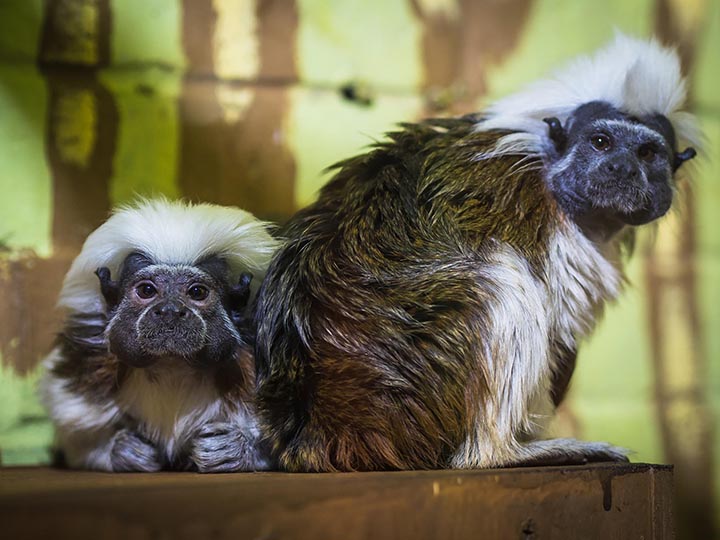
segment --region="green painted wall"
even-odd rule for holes
[[[297,41],[298,76],[302,84],[292,92],[290,108],[286,126],[289,144],[296,158],[296,200],[301,207],[313,200],[317,191],[328,177],[322,173],[325,168],[344,157],[360,152],[400,120],[418,118],[423,104],[418,93],[423,75],[420,49],[421,27],[407,3],[376,0],[365,2],[325,2],[321,0],[302,0],[298,2],[300,20]],[[348,83],[356,83],[368,88],[374,101],[371,106],[350,103],[339,96],[337,88]],[[392,36],[392,46],[388,41],[384,36]]]
[[[618,30],[640,36],[648,36],[652,29],[652,15],[654,3],[650,0],[635,0],[631,1],[613,0],[601,2],[558,0],[544,0],[532,3],[531,15],[523,33],[518,47],[507,60],[491,70],[487,99],[494,99],[512,92],[524,84],[544,76],[555,67],[575,55],[587,53],[604,44]]]
[[[179,127],[177,111],[177,101],[180,89],[181,77],[180,73],[170,72],[154,68],[139,71],[117,72],[108,69],[101,74],[101,82],[114,94],[119,116],[117,146],[113,162],[113,175],[110,186],[112,203],[119,204],[130,201],[138,196],[163,195],[176,198],[180,195],[176,181],[177,173],[179,142]]]
[[[0,63],[0,164],[0,193],[9,194],[0,198],[0,241],[15,250],[32,249],[42,256],[50,256],[52,249],[50,234],[52,183],[49,169],[45,156],[43,127],[47,113],[47,98],[45,84],[37,71],[25,65],[12,64],[4,65]],[[0,25],[0,34],[4,31]]]
[[[720,91],[720,61],[716,52],[720,49],[720,3],[713,2],[707,30],[699,41],[698,69],[694,81],[694,88],[705,137],[705,158],[698,166],[700,179],[695,186],[698,204],[698,241],[700,248],[700,256],[697,262],[700,278],[700,301],[703,324],[707,338],[703,345],[710,363],[705,382],[714,415],[715,439],[715,464],[720,463],[720,371],[720,232],[720,220],[717,215],[720,199]],[[716,494],[720,483],[720,467],[716,466]]]

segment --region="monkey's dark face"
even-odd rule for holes
[[[194,266],[154,264],[141,254],[132,254],[125,260],[118,282],[110,282],[108,269],[98,269],[102,290],[108,303],[109,319],[106,331],[111,351],[122,361],[135,367],[146,367],[163,358],[178,358],[197,366],[214,364],[232,358],[235,350],[243,341],[238,328],[239,319],[249,293],[249,278],[233,289],[227,281],[227,268],[223,261],[216,258]]]
[[[674,135],[671,124],[661,115],[641,119],[628,117],[608,104],[600,102],[592,102],[580,107],[570,116],[564,129],[553,125],[552,119],[545,120],[551,125],[550,134],[556,145],[559,156],[549,167],[548,173],[550,187],[563,210],[578,222],[596,221],[632,225],[647,223],[665,214],[671,206],[674,192],[673,172],[676,166]]]

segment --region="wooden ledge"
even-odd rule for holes
[[[250,473],[203,475],[188,473],[112,474],[56,470],[45,468],[0,468],[0,525],[4,538],[141,539],[222,538],[342,540],[377,539],[603,539],[621,538],[672,539],[672,466],[642,464],[599,464],[586,466],[468,471],[449,470],[376,473],[314,474]]]

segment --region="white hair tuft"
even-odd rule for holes
[[[533,83],[519,92],[497,101],[487,109],[485,118],[479,122],[476,129],[482,131],[498,129],[524,132],[531,135],[524,139],[523,153],[540,153],[549,142],[547,126],[542,118],[557,117],[563,123],[577,106],[593,101],[605,101],[626,114],[641,116],[660,113],[670,119],[679,140],[696,145],[700,143],[694,116],[681,110],[686,98],[686,83],[682,75],[679,57],[675,49],[662,46],[656,39],[644,40],[633,38],[618,32],[612,42],[592,55],[576,58],[551,78]],[[517,152],[519,145],[500,142],[496,151],[481,157]]]
[[[233,280],[246,271],[253,274],[255,289],[263,278],[271,257],[278,245],[268,232],[268,225],[242,209],[208,204],[194,204],[158,198],[140,200],[136,203],[118,208],[109,219],[89,235],[64,280],[58,305],[72,312],[90,313],[104,310],[104,304],[95,270],[99,267],[108,267],[115,279],[124,260],[131,252],[142,252],[158,263],[175,264],[193,264],[210,255],[219,255],[228,262]]]

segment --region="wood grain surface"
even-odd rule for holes
[[[0,519],[4,538],[145,539],[211,538],[296,539],[501,539],[674,539],[672,512],[672,467],[642,464],[615,465],[601,464],[591,466],[513,469],[485,471],[424,471],[375,473],[306,474],[258,473],[222,475],[201,475],[188,473],[116,474],[65,471],[42,468],[0,468]]]

